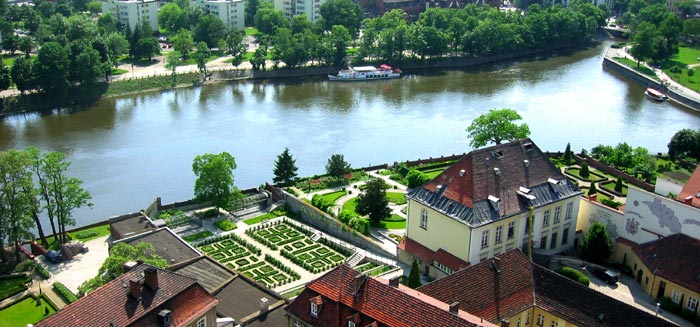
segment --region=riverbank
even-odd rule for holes
[[[33,93],[21,94],[5,91],[0,93],[0,118],[9,114],[32,112],[47,112],[53,110],[68,108],[80,108],[91,104],[98,100],[118,96],[138,94],[146,92],[170,90],[176,88],[189,87],[218,82],[223,82],[237,80],[259,80],[289,78],[323,76],[337,72],[337,68],[331,67],[308,67],[293,69],[287,69],[283,67],[276,69],[257,71],[247,68],[240,69],[232,66],[222,66],[223,57],[209,64],[207,78],[202,81],[200,74],[188,68],[176,73],[176,85],[172,86],[172,73],[161,65],[154,66],[152,74],[137,76],[133,72],[111,77],[109,82],[102,81],[88,87],[73,87],[63,99],[48,98],[40,93]],[[542,56],[554,55],[560,52],[579,51],[597,43],[591,42],[584,44],[571,44],[545,49],[519,51],[506,54],[500,54],[484,57],[442,57],[419,60],[408,60],[399,66],[405,73],[416,72],[437,69],[456,69],[474,67],[508,61],[538,58]],[[273,65],[270,60],[268,67]]]

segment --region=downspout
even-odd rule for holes
[[[534,206],[530,205],[528,208],[529,230],[528,251],[530,263],[533,260],[532,255],[533,247],[532,249],[533,241],[534,221],[533,213],[534,209]]]

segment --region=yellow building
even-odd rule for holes
[[[441,278],[471,264],[477,263],[509,250],[530,246],[529,239],[532,234],[532,246],[535,250],[547,253],[559,253],[573,246],[576,229],[576,220],[582,191],[561,173],[531,140],[524,139],[508,143],[472,151],[431,181],[407,193],[408,204],[406,236],[399,246],[399,259],[406,264],[418,259],[423,273],[434,278]],[[534,224],[531,229],[530,216]]]
[[[676,326],[675,324],[654,316],[620,301],[614,299],[531,262],[523,252],[517,249],[499,255],[494,258],[461,270],[451,275],[418,288],[417,291],[443,302],[454,303],[463,310],[492,323],[506,322],[508,327],[570,327],[607,327],[649,327]]]
[[[641,284],[646,293],[657,299],[667,297],[677,304],[681,310],[689,310],[697,317],[698,311],[698,303],[700,299],[700,240],[679,233],[656,240],[640,244],[635,243],[623,238],[618,238],[613,259],[624,264],[632,269],[636,281]]]

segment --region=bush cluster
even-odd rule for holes
[[[223,231],[228,231],[236,229],[237,227],[236,223],[233,222],[226,218],[225,218],[215,222],[216,227]]]
[[[241,237],[235,234],[231,233],[232,234],[223,235],[206,239],[202,242],[197,245],[201,247],[221,241],[228,239],[230,239],[245,247],[247,249],[252,253],[259,255],[261,254],[261,250],[256,246],[254,244],[250,243]]]
[[[47,270],[42,266],[38,264],[35,264],[34,268],[39,275],[44,279],[49,279],[50,277],[50,272]]]
[[[291,268],[283,264],[282,262],[266,253],[265,257],[265,261],[289,275],[294,279],[292,280],[296,280],[300,279],[300,275],[295,271]]]
[[[201,219],[203,219],[215,217],[219,216],[220,213],[217,208],[212,208],[205,211],[196,213],[197,217],[198,217]]]
[[[68,303],[72,303],[76,301],[78,297],[63,284],[59,282],[54,282],[52,285],[53,289]]]
[[[574,268],[569,267],[565,267],[560,268],[559,273],[566,277],[584,285],[588,286],[590,282],[590,281],[583,273],[579,271]]]
[[[85,239],[97,236],[100,234],[98,233],[100,232],[92,230],[94,231],[86,231],[78,232],[73,236],[78,239]]]
[[[337,244],[332,242],[325,238],[320,238],[318,242],[337,252],[346,257],[350,257],[354,252],[350,250]]]

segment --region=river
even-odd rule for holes
[[[660,104],[647,100],[643,94],[644,88],[604,70],[601,64],[608,41],[598,46],[568,54],[462,70],[427,71],[407,75],[397,80],[351,83],[329,82],[322,78],[266,81],[245,81],[216,84],[100,100],[88,108],[67,110],[44,115],[33,113],[10,116],[0,120],[0,149],[23,148],[32,145],[44,150],[63,151],[72,163],[70,174],[81,179],[93,198],[94,208],[74,212],[79,226],[103,220],[111,216],[143,209],[158,195],[166,203],[192,198],[194,181],[191,164],[195,155],[227,151],[235,157],[238,167],[234,172],[238,188],[254,187],[271,180],[274,160],[288,146],[296,161],[299,176],[322,174],[329,156],[339,152],[355,167],[461,153],[470,151],[465,130],[471,120],[492,108],[511,108],[517,110],[531,128],[531,138],[544,151],[563,151],[568,141],[575,152],[601,144],[615,145],[620,142],[646,147],[652,152],[665,152],[667,143],[677,130],[700,127],[700,115],[667,102]]]

